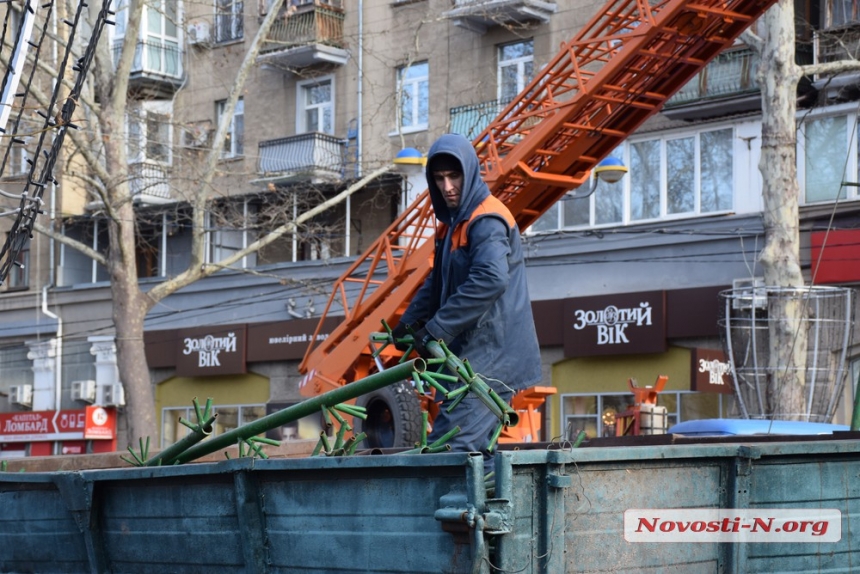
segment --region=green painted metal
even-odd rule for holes
[[[300,458],[275,460],[237,459],[218,463],[55,473],[0,473],[0,573],[170,572],[176,574],[322,572],[485,574],[495,572],[546,574],[673,572],[720,574],[853,572],[860,561],[860,532],[852,525],[860,510],[860,441],[830,437],[794,442],[780,442],[752,437],[745,443],[697,443],[648,446],[562,449],[560,445],[544,445],[533,450],[502,450],[495,456],[495,480],[488,491],[480,455],[465,453]],[[636,543],[624,539],[624,511],[642,509],[829,508],[842,512],[841,540],[830,543]]]
[[[197,423],[193,424],[181,418],[180,423],[189,428],[191,432],[175,443],[157,454],[145,462],[145,466],[159,466],[163,464],[171,464],[179,454],[211,435],[213,428],[213,424],[218,415],[212,413],[212,399],[208,399],[202,413],[196,398],[192,400],[197,419]]]
[[[247,440],[268,430],[319,412],[322,407],[331,407],[399,381],[410,378],[413,372],[422,372],[425,368],[425,362],[421,359],[414,359],[359,380],[266,416],[230,431],[194,445],[174,457],[173,462],[182,464],[236,444],[241,440]]]

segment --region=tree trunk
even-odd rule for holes
[[[787,296],[786,289],[802,288],[804,283],[800,265],[799,224],[799,188],[796,171],[796,95],[801,69],[795,62],[795,34],[794,11],[791,0],[781,0],[764,15],[765,34],[758,77],[762,90],[762,148],[760,168],[763,178],[763,216],[765,232],[765,245],[761,255],[761,263],[768,292],[769,340],[767,410],[776,418],[801,419],[807,411],[804,391],[807,347],[807,336],[802,303],[799,297]]]

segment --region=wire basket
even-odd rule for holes
[[[800,304],[803,311],[801,323],[808,337],[807,358],[803,379],[804,410],[798,413],[781,413],[780,418],[785,417],[812,422],[830,422],[841,397],[847,372],[846,356],[852,335],[854,310],[853,290],[848,288],[815,286],[800,288],[768,287],[753,284],[720,292],[722,310],[720,324],[724,350],[731,363],[738,415],[743,418],[773,419],[774,408],[768,404],[768,384],[777,384],[785,368],[770,366],[769,355],[770,333],[774,319],[769,314],[777,298],[789,299]],[[779,397],[778,389],[773,395]]]

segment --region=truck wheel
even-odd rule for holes
[[[411,385],[404,381],[399,382],[358,397],[356,404],[367,408],[367,420],[356,418],[354,422],[355,434],[366,433],[368,437],[358,446],[368,448],[414,447],[420,440],[422,420],[420,402]]]

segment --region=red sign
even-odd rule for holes
[[[64,440],[83,440],[87,423],[87,410],[62,410],[60,411],[26,411],[6,413],[0,413],[0,442],[18,442]],[[116,422],[114,414],[110,425],[115,433]],[[94,438],[114,438],[110,437],[92,437]]]
[[[848,229],[846,230],[820,231],[811,233],[810,238],[812,273],[813,281],[815,285],[848,283],[860,280],[860,266],[856,265],[860,257],[860,230]]]
[[[116,413],[115,409],[98,406],[87,406],[85,411],[86,415],[84,433],[84,438],[88,440],[92,439],[99,440],[111,440],[115,438],[116,432]]]

